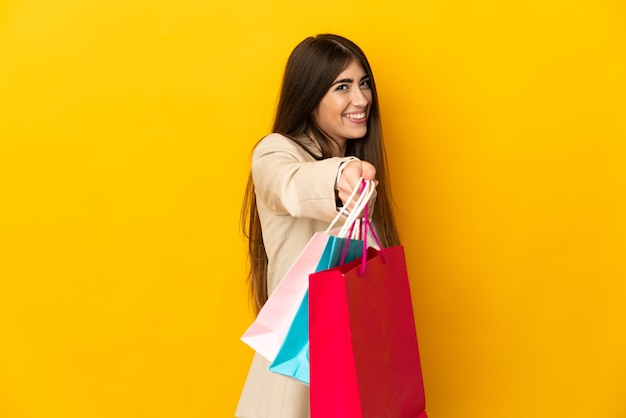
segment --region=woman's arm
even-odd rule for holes
[[[325,220],[331,220],[337,215],[335,189],[338,168],[341,162],[350,158],[335,157],[316,161],[308,161],[306,151],[289,139],[279,134],[271,134],[262,140],[255,149],[252,159],[252,175],[258,200],[275,213],[285,215]]]

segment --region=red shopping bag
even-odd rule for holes
[[[368,248],[366,262],[359,259],[340,267],[309,275],[310,393],[311,394],[311,418],[426,418],[424,390],[410,292],[403,247],[397,246],[381,251]]]

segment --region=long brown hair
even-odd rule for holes
[[[308,133],[316,139],[322,151],[321,159],[332,157],[333,141],[314,122],[312,114],[319,104],[338,75],[353,61],[359,63],[369,78],[372,97],[367,125],[367,133],[364,138],[347,141],[346,154],[369,162],[375,166],[378,180],[376,206],[372,220],[383,247],[399,245],[399,238],[393,213],[385,150],[383,144],[381,123],[376,86],[370,65],[363,51],[351,41],[338,35],[325,34],[305,39],[291,53],[286,66],[277,110],[272,132],[281,134],[301,145],[300,141]],[[243,203],[241,217],[243,231],[248,240],[248,245],[250,264],[249,286],[251,301],[257,314],[268,298],[267,281],[267,256],[263,242],[261,226],[257,210],[254,184],[250,175],[248,182]]]

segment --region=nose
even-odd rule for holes
[[[352,92],[351,101],[354,106],[360,107],[364,107],[368,105],[368,100],[363,91],[361,88],[355,88],[357,89],[352,89]]]

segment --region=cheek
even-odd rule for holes
[[[321,110],[320,116],[328,120],[336,117],[336,116],[341,114],[342,110],[342,106],[338,101],[334,100],[328,100],[325,104]]]

